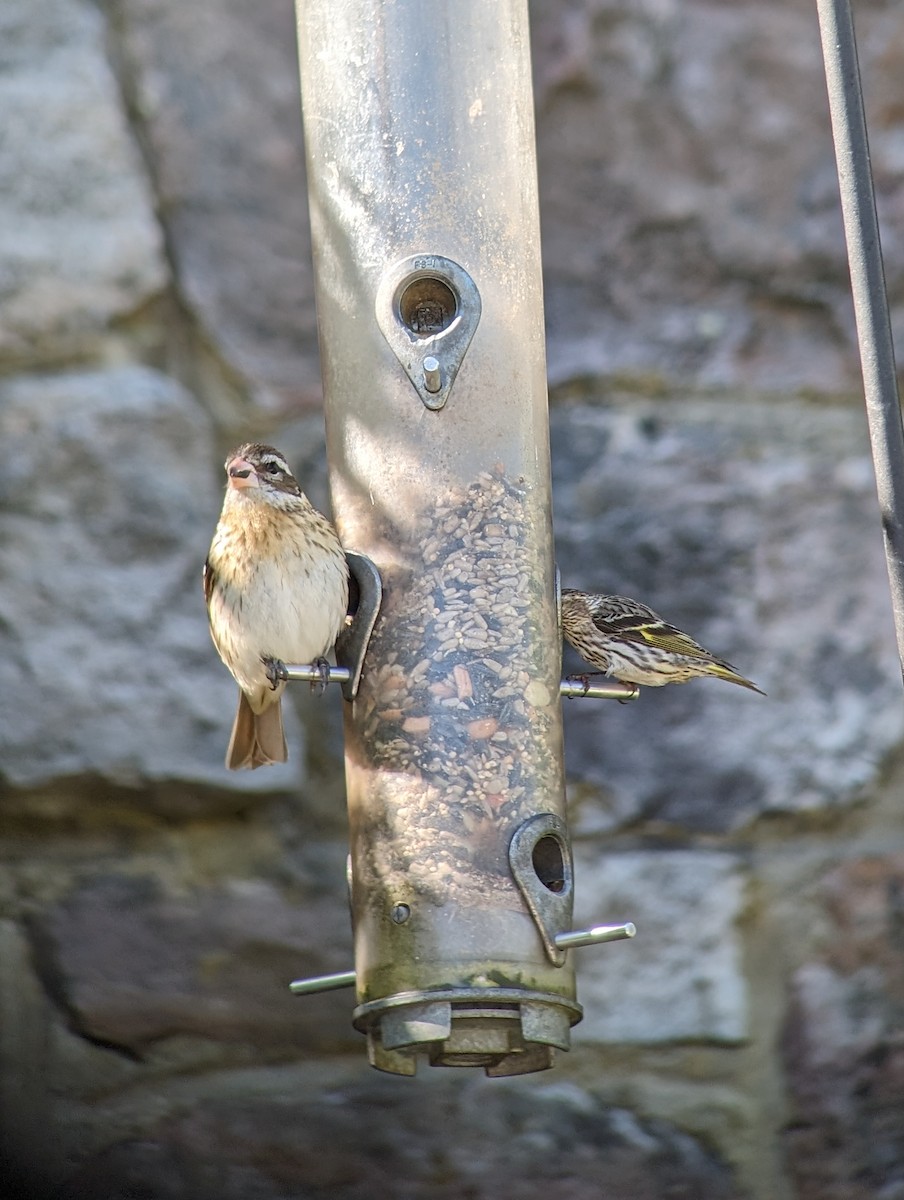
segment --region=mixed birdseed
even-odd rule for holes
[[[486,886],[512,888],[506,855],[508,841],[520,819],[538,810],[532,799],[535,790],[554,795],[560,768],[549,747],[548,725],[558,720],[557,698],[545,680],[557,676],[558,662],[549,664],[547,655],[555,653],[555,639],[542,638],[535,622],[544,605],[528,548],[529,510],[525,492],[499,473],[484,472],[468,487],[444,497],[427,516],[419,536],[423,568],[390,581],[381,617],[371,641],[356,710],[364,753],[373,764],[392,775],[392,829],[387,829],[385,855],[409,875],[440,873],[431,881],[442,891],[463,874],[473,890],[475,870],[487,873]],[[431,879],[420,878],[419,887],[429,887]]]

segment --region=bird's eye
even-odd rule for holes
[[[274,460],[268,460],[264,465],[268,473],[274,475],[280,472],[280,465]]]

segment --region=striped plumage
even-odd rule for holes
[[[571,589],[562,589],[562,628],[564,637],[597,671],[625,682],[649,686],[660,686],[706,676],[716,677],[764,694],[756,685],[738,673],[731,664],[711,654],[687,634],[665,621],[647,606],[627,597],[587,593]]]
[[[239,703],[226,760],[229,769],[250,768],[287,760],[280,701],[285,684],[270,680],[265,659],[297,664],[316,662],[330,650],[345,620],[348,597],[348,567],[335,529],[301,491],[282,455],[271,446],[251,442],[236,449],[226,460],[227,485],[223,506],[204,569],[204,586],[213,643],[239,686]]]

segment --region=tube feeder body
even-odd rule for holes
[[[524,1073],[551,1065],[553,1047],[568,1048],[570,1026],[580,1018],[571,966],[552,939],[571,926],[572,868],[565,824],[560,700],[561,643],[556,609],[538,207],[527,10],[525,0],[463,0],[424,8],[403,0],[298,0],[300,64],[333,510],[345,548],[368,555],[382,575],[383,599],[355,701],[345,706],[346,765],[351,845],[350,872],[358,1005],[354,1023],[367,1034],[371,1061],[381,1069],[413,1075],[419,1052],[438,1065],[480,1065],[490,1074]]]

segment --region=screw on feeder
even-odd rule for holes
[[[431,393],[438,393],[442,385],[442,377],[439,360],[432,356],[426,356],[423,362],[424,378],[424,385],[427,391]]]

